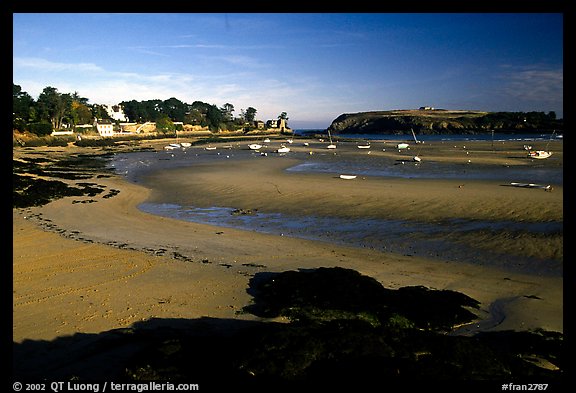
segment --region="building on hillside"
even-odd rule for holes
[[[291,130],[287,125],[286,119],[281,118],[279,119],[273,120],[269,120],[265,123],[267,128],[277,129],[281,132],[291,131]]]
[[[129,120],[128,119],[124,113],[123,110],[122,106],[117,104],[118,105],[103,105],[111,119],[116,120],[122,122],[126,122]]]
[[[253,127],[255,127],[257,129],[264,129],[265,124],[264,123],[264,122],[260,120],[257,120],[253,122]]]
[[[272,119],[274,120],[267,120],[266,123],[266,128],[277,128],[278,126],[278,120]]]
[[[99,120],[95,119],[95,125],[100,136],[104,137],[113,136],[114,134],[114,124],[109,120]]]

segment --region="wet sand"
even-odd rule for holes
[[[329,174],[290,173],[283,170],[296,162],[289,157],[270,156],[252,159],[233,159],[196,164],[193,170],[181,168],[148,174],[143,185],[130,183],[119,175],[95,180],[104,187],[121,191],[113,197],[67,197],[40,207],[13,210],[14,341],[51,339],[80,332],[102,332],[152,318],[198,318],[203,317],[253,319],[257,317],[238,312],[252,299],[246,291],[249,280],[255,273],[324,266],[338,266],[352,268],[377,279],[388,288],[416,285],[460,291],[480,301],[482,318],[490,319],[490,309],[498,309],[498,318],[480,329],[543,329],[563,332],[563,277],[520,273],[493,266],[481,266],[351,247],[181,221],[145,213],[137,209],[139,202],[162,200],[168,191],[177,203],[176,189],[197,201],[199,206],[219,203],[231,207],[302,214],[337,214],[359,218],[372,216],[435,221],[450,218],[499,219],[535,221],[562,220],[563,187],[557,186],[552,192],[504,186],[487,181],[463,182],[456,180],[358,178],[348,182]],[[555,253],[562,246],[544,239],[537,243],[533,239],[520,239],[520,253]],[[517,152],[516,146],[489,157],[486,164],[501,165]],[[452,147],[441,146],[428,150],[427,156],[449,161]],[[54,154],[50,149],[15,150],[15,155]],[[465,143],[482,151],[487,143]],[[495,238],[487,247],[506,247],[510,242],[499,245]],[[59,154],[80,153],[82,149],[72,148]],[[295,147],[294,151],[321,147]],[[542,165],[559,165],[558,159]],[[90,203],[72,203],[83,199],[94,201]],[[514,165],[525,165],[519,157]],[[453,160],[466,159],[455,154]],[[154,144],[161,150],[164,142]],[[373,151],[377,154],[398,154]]]

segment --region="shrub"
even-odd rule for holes
[[[46,136],[51,134],[53,130],[52,126],[50,123],[44,122],[40,122],[36,123],[31,123],[29,126],[30,133],[31,132],[39,136]]]

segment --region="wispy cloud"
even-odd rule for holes
[[[563,70],[561,67],[553,68],[549,68],[537,66],[512,67],[514,66],[503,66],[503,72],[500,76],[501,79],[506,81],[502,91],[506,95],[522,101],[535,102],[540,102],[549,104],[556,103],[562,103],[563,99]]]
[[[104,70],[102,68],[92,63],[69,63],[55,62],[40,58],[30,57],[17,57],[13,59],[14,68],[18,67],[23,68],[34,69],[42,71],[54,71],[59,72],[68,71],[91,72],[100,72]]]
[[[234,66],[238,66],[250,68],[258,68],[267,67],[270,65],[262,62],[259,58],[242,55],[226,55],[222,56],[218,56],[212,57],[213,60],[226,62]]]
[[[114,104],[129,100],[167,99],[173,97],[189,103],[199,100],[220,106],[227,102],[234,105],[237,113],[250,106],[256,108],[258,118],[265,120],[277,117],[281,112],[286,111],[292,119],[313,119],[318,116],[318,110],[331,112],[335,110],[335,101],[324,96],[325,88],[320,85],[318,80],[301,76],[281,79],[273,77],[263,77],[257,68],[265,65],[248,56],[230,56],[210,56],[210,62],[221,61],[236,65],[232,68],[248,67],[246,71],[228,70],[212,74],[176,73],[164,72],[148,73],[112,71],[95,64],[54,62],[46,59],[36,58],[14,58],[14,83],[19,84],[33,97],[37,97],[45,87],[52,86],[64,93],[78,92],[82,96],[88,98],[91,103]],[[327,123],[332,119],[324,119]]]
[[[142,54],[155,56],[166,57],[171,57],[171,56],[165,53],[160,52],[156,50],[152,50],[148,48],[142,47],[133,47],[129,49]]]
[[[144,46],[140,46],[130,47],[129,49],[151,50],[154,49],[213,49],[236,50],[242,51],[245,50],[256,50],[277,49],[281,49],[285,47],[282,45],[270,45],[266,44],[260,45],[232,45],[228,44],[206,43],[196,43],[192,44],[174,44],[164,45]]]
[[[14,83],[19,84],[33,79],[43,81],[45,85],[29,84],[33,89],[40,89],[40,91],[27,91],[32,95],[38,95],[44,87],[51,86],[58,88],[61,92],[78,91],[93,102],[102,103],[112,103],[127,99],[145,99],[160,98],[167,95],[175,96],[171,93],[197,92],[197,77],[191,74],[181,73],[167,73],[163,72],[147,74],[141,73],[111,71],[95,64],[87,63],[73,63],[55,62],[40,58],[25,58],[15,57],[13,61],[14,67]]]

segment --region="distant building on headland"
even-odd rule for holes
[[[290,131],[292,130],[287,126],[286,119],[282,118],[277,119],[273,120],[268,120],[266,123],[266,128],[271,129],[279,129],[277,130],[281,132]]]
[[[429,106],[423,106],[418,109],[420,110],[433,110],[436,108]]]

